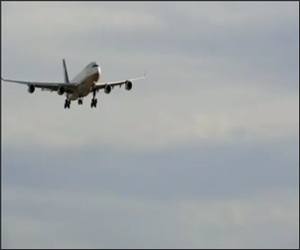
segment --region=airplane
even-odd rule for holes
[[[44,82],[24,81],[4,79],[1,77],[1,81],[23,84],[28,86],[28,93],[34,93],[36,88],[40,88],[41,90],[56,91],[60,95],[66,95],[64,107],[66,109],[70,109],[71,101],[77,100],[79,105],[83,105],[83,98],[92,93],[93,97],[91,101],[91,108],[96,108],[98,100],[96,99],[96,95],[99,90],[103,89],[106,94],[110,94],[113,88],[117,86],[122,87],[124,84],[127,91],[131,90],[133,86],[133,82],[138,80],[145,79],[145,74],[143,77],[139,77],[126,80],[110,82],[98,82],[101,77],[102,72],[100,66],[96,62],[92,62],[87,65],[74,79],[70,81],[69,78],[65,59],[62,60],[63,67],[64,77],[64,82]]]

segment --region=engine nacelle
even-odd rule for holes
[[[28,92],[32,94],[32,92],[33,94],[35,90],[35,86],[33,85],[29,85],[28,88]]]
[[[111,85],[106,85],[104,89],[104,91],[107,95],[108,94],[110,93],[112,89]]]
[[[130,90],[131,90],[133,85],[131,81],[126,81],[125,85],[125,89],[129,91]]]
[[[57,91],[58,95],[62,95],[66,92],[65,91],[64,87],[59,87]]]

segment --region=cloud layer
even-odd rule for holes
[[[82,107],[73,103],[70,111],[63,110],[63,98],[55,93],[36,92],[33,96],[28,94],[26,87],[2,82],[2,172],[3,178],[2,235],[4,248],[251,248],[299,248],[299,201],[299,104],[299,4],[295,2],[252,3],[182,3],[152,3],[45,2],[41,3],[2,3],[2,77],[43,81],[59,81],[63,79],[61,59],[66,57],[71,77],[91,61],[99,61],[103,72],[103,80],[117,80],[141,75],[145,70],[149,73],[147,80],[135,84],[131,92],[116,88],[110,95],[99,94],[100,106],[96,111],[89,108],[90,97],[86,98]]]

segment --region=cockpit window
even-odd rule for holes
[[[96,64],[92,66],[94,67],[92,68],[98,67],[100,67]]]

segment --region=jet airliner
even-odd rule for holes
[[[66,97],[64,107],[66,109],[70,109],[71,101],[77,100],[79,105],[83,105],[83,98],[92,93],[91,108],[97,108],[97,102],[96,95],[99,90],[103,89],[106,94],[110,93],[114,87],[118,86],[121,87],[124,85],[126,90],[131,90],[133,85],[133,81],[145,79],[145,74],[143,77],[139,77],[126,80],[110,82],[97,82],[100,80],[102,72],[100,66],[96,62],[92,62],[87,65],[74,79],[70,81],[69,78],[65,59],[63,59],[64,82],[42,82],[26,81],[12,80],[0,78],[4,81],[16,83],[23,84],[28,86],[28,92],[33,93],[37,87],[43,90],[56,91],[60,95],[65,95]]]

